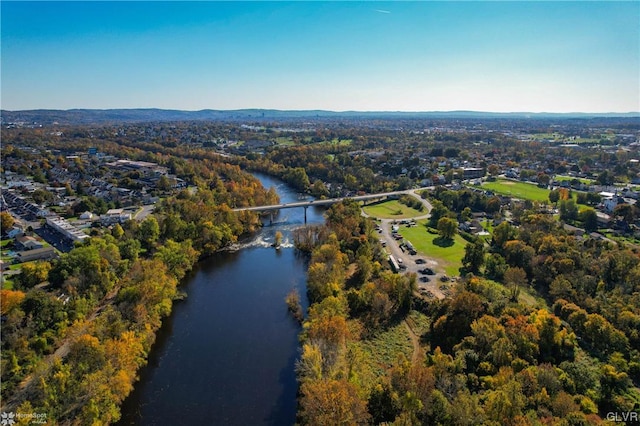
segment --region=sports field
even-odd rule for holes
[[[549,190],[545,188],[540,188],[535,184],[508,180],[506,179],[499,179],[494,182],[483,182],[482,187],[483,189],[492,191],[498,194],[506,195],[522,199],[549,203]]]

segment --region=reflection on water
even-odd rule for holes
[[[150,355],[148,366],[143,369],[133,392],[123,405],[122,425],[286,425],[295,423],[296,401],[295,361],[298,354],[298,334],[301,328],[288,314],[284,298],[295,287],[306,304],[306,259],[293,248],[291,230],[304,225],[304,209],[285,209],[275,217],[274,224],[265,227],[252,238],[237,244],[234,251],[220,253],[200,263],[181,287],[189,297],[176,303],[171,317],[165,320]],[[266,187],[275,186],[283,202],[298,201],[298,194],[279,182],[267,177],[259,176]],[[310,207],[307,212],[308,224],[322,223],[322,211]],[[276,231],[282,232],[283,238],[280,251],[272,247]]]

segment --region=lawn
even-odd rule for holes
[[[467,243],[461,236],[456,235],[451,244],[442,244],[437,233],[429,233],[424,225],[426,220],[418,221],[418,226],[412,227],[401,227],[399,231],[403,238],[410,241],[419,253],[438,261],[439,265],[443,267],[447,275],[451,276],[455,276],[459,275],[459,269],[462,265],[461,260],[464,256],[464,248]]]
[[[517,198],[549,203],[549,199],[548,196],[550,191],[545,188],[541,188],[534,184],[503,179],[499,179],[494,182],[485,182],[482,184],[482,188],[499,194],[511,196]]]
[[[5,278],[3,278],[3,281],[1,287],[4,290],[13,290],[14,286],[14,284],[13,280]]]
[[[378,218],[391,219],[403,219],[426,215],[427,214],[426,210],[422,212],[409,207],[401,203],[397,200],[389,200],[387,201],[371,204],[363,207],[364,212],[370,216]]]
[[[536,184],[509,180],[505,179],[499,179],[494,182],[483,182],[481,188],[492,191],[495,193],[510,196],[521,199],[541,202],[543,203],[550,204],[549,197],[550,190],[538,187]],[[574,200],[577,198],[577,193],[582,191],[571,190],[571,193]]]

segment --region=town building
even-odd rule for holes
[[[53,247],[49,246],[41,248],[25,251],[18,252],[16,256],[16,262],[19,263],[38,260],[48,260],[57,257],[57,255]]]
[[[77,228],[72,225],[66,220],[59,217],[50,217],[46,220],[48,225],[56,231],[72,241],[77,242],[83,242],[89,238],[89,236]]]

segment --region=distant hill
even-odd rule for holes
[[[337,119],[341,118],[358,119],[390,119],[395,118],[410,119],[545,119],[606,118],[610,117],[625,118],[640,118],[640,112],[624,113],[604,113],[600,114],[582,113],[501,113],[466,111],[432,112],[399,112],[387,111],[381,112],[308,110],[241,109],[237,110],[209,110],[192,111],[152,109],[111,109],[31,110],[16,111],[0,110],[0,117],[3,124],[20,122],[47,125],[56,123],[61,125],[115,123],[121,122],[192,121],[231,121],[252,119],[258,121],[262,120],[293,119]]]

